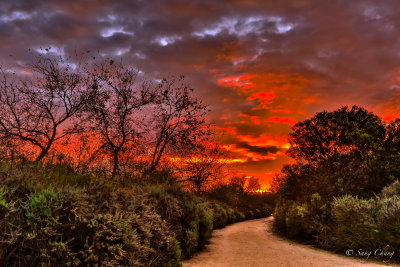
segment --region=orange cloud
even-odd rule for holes
[[[259,119],[255,116],[251,116],[250,118],[253,123],[257,125],[259,125],[261,123]]]
[[[249,80],[251,77],[251,75],[244,75],[240,76],[231,76],[219,79],[217,83],[218,83],[218,85],[226,87],[238,87],[242,89],[248,89],[253,87],[254,86],[252,82]]]
[[[279,151],[276,153],[269,153],[266,155],[261,155],[257,153],[249,151],[249,149],[245,148],[239,148],[234,144],[230,144],[228,145],[224,145],[223,148],[228,151],[236,153],[242,156],[240,159],[241,161],[237,160],[236,158],[236,162],[242,162],[255,161],[268,160],[266,159],[272,160],[276,160],[278,156],[283,154],[283,153]]]
[[[241,114],[238,116],[250,119],[251,122],[256,125],[260,125],[261,124],[261,120],[256,116],[250,116],[245,114]]]
[[[375,106],[374,108],[371,108],[371,111],[380,116],[384,122],[389,123],[397,118],[400,118],[399,106],[400,104],[400,92],[396,91],[394,91],[392,97],[385,102]]]
[[[309,96],[303,99],[303,103],[308,104],[318,103],[322,101],[315,95],[310,95],[312,96]]]
[[[224,121],[225,131],[229,136],[225,139],[226,143],[225,149],[234,155],[231,158],[240,159],[238,162],[241,169],[249,174],[254,173],[270,181],[270,175],[266,175],[265,172],[278,171],[281,165],[290,160],[285,154],[285,151],[290,148],[287,138],[287,134],[290,126],[294,125],[297,121],[302,120],[304,115],[308,113],[308,105],[312,105],[321,101],[316,94],[308,91],[309,85],[313,82],[311,78],[298,73],[288,72],[273,73],[272,71],[265,73],[247,73],[242,75],[232,76],[226,76],[217,80],[218,85],[235,89],[244,102],[250,102],[249,105],[243,105],[243,109],[236,118],[229,117],[230,121]],[[267,165],[257,165],[257,162],[261,162],[264,160],[269,160]],[[275,152],[267,152],[271,150]]]
[[[274,113],[288,114],[292,113],[292,111],[288,109],[270,109],[271,112]]]
[[[248,97],[247,99],[249,100],[253,100],[257,99],[264,105],[269,103],[274,97],[274,93],[272,92],[269,93],[265,92],[258,92],[260,93],[255,93]]]
[[[236,132],[235,128],[231,127],[220,127],[216,129],[220,130],[223,133],[229,133],[231,135],[236,135]]]
[[[291,126],[295,124],[296,122],[296,120],[294,118],[290,117],[270,117],[264,120],[265,122],[280,123],[289,124]]]
[[[303,75],[296,73],[277,73],[269,72],[267,73],[254,73],[237,76],[229,76],[218,80],[219,85],[227,87],[235,87],[240,89],[240,94],[244,95],[248,101],[255,101],[260,104],[252,109],[254,110],[263,109],[274,111],[277,113],[290,114],[300,114],[304,113],[302,105],[307,105],[321,102],[321,100],[315,95],[306,92],[311,80]]]
[[[254,84],[258,85],[258,89],[265,91],[265,90],[275,92],[293,91],[302,90],[308,85],[310,81],[306,77],[299,74],[293,73],[261,73],[263,74],[253,75],[252,80]]]
[[[382,116],[383,121],[387,122],[388,123],[389,123],[397,118],[398,118],[400,117],[399,115],[395,115],[394,114],[390,115],[386,115]]]
[[[287,138],[286,136],[280,137],[274,137],[263,134],[259,135],[261,136],[255,138],[249,135],[239,135],[235,136],[239,141],[245,142],[252,146],[265,147],[271,146],[275,146],[281,148],[286,148],[288,143]]]

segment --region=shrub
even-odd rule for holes
[[[377,200],[379,209],[377,213],[377,218],[378,230],[383,240],[382,243],[391,245],[390,246],[398,251],[400,248],[400,183],[397,181],[392,184],[386,187],[382,191],[382,196]],[[398,254],[396,258],[399,258]]]
[[[254,219],[254,212],[251,210],[247,212],[249,213],[246,214],[246,218],[249,219]]]
[[[396,251],[400,249],[400,195],[399,184],[396,180],[396,182],[382,189],[382,193],[374,198],[366,199],[361,199],[351,196],[345,196],[335,199],[332,204],[332,216],[335,222],[334,227],[329,227],[332,229],[333,235],[325,237],[325,242],[330,244],[330,247],[336,250],[344,250],[353,247],[366,250],[373,250],[389,246],[389,250],[395,250]],[[397,255],[393,256],[399,259]]]
[[[382,197],[388,198],[393,196],[397,196],[400,195],[400,183],[397,179],[396,181],[392,183],[393,184],[387,186],[382,189]]]
[[[143,205],[142,197],[132,197],[132,192],[114,191],[107,186],[82,189],[76,189],[64,187],[57,189],[38,183],[33,184],[32,180],[37,182],[38,176],[31,180],[21,179],[33,173],[14,169],[10,174],[0,181],[0,222],[2,243],[0,245],[0,261],[7,266],[66,266],[91,265],[114,266],[142,266],[149,263],[158,266],[180,266],[180,249],[172,231],[151,206]]]
[[[256,218],[260,218],[262,215],[261,211],[258,209],[257,209],[254,211],[255,215]]]
[[[175,234],[175,236],[180,245],[183,257],[186,258],[196,252],[198,246],[199,232],[199,209],[193,198],[189,193],[183,192],[181,188],[173,184],[171,185],[153,185],[144,190],[148,200],[148,204],[153,206],[164,221],[166,221],[171,229]]]
[[[213,228],[213,222],[214,218],[213,213],[209,206],[210,204],[206,202],[207,203],[200,203],[199,206],[199,231],[198,246],[198,250],[202,249],[207,242],[208,240],[211,236]]]
[[[230,207],[226,207],[225,210],[226,208],[227,218],[227,224],[230,224],[235,222],[236,220],[236,218],[234,210]]]
[[[228,217],[226,209],[221,205],[217,203],[213,203],[211,206],[213,211],[213,216],[214,220],[213,225],[214,229],[222,228],[223,227],[227,224],[228,220]]]
[[[294,202],[288,211],[288,215],[286,219],[286,223],[287,231],[288,236],[295,238],[306,238],[312,231],[312,226],[309,224],[310,220],[309,221],[310,214],[308,205],[305,203],[302,204]]]
[[[235,212],[235,216],[238,222],[245,220],[245,214],[243,212],[236,210]]]
[[[376,249],[377,243],[379,239],[379,232],[376,226],[375,216],[377,209],[376,202],[372,199],[366,200],[351,196],[345,196],[335,199],[332,205],[332,214],[337,226],[335,235],[336,237],[335,248],[342,250],[354,247],[369,249]]]
[[[160,171],[154,178],[156,185],[143,182],[133,183],[130,177],[139,182],[139,176],[130,176],[124,173],[123,186],[116,181],[102,181],[98,178],[74,173],[67,165],[45,166],[36,164],[18,163],[18,167],[0,163],[0,199],[0,262],[8,266],[79,266],[83,265],[96,266],[180,266],[180,258],[188,258],[205,245],[210,237],[213,229],[223,227],[228,223],[245,220],[245,213],[237,208],[225,203],[186,192],[171,178],[160,184],[161,175],[170,175]],[[261,217],[261,209],[256,214]]]

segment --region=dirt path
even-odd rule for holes
[[[272,217],[248,221],[234,224],[222,229],[214,231],[210,244],[206,246],[205,250],[201,252],[188,261],[183,262],[183,267],[220,267],[224,266],[228,267],[236,267],[279,266],[292,266],[294,267],[305,266],[309,267],[314,266],[318,267],[323,266],[381,266],[385,266],[383,263],[373,263],[369,260],[360,263],[361,258],[352,258],[345,256],[336,255],[322,250],[318,250],[307,246],[297,244],[281,238],[271,232]],[[397,265],[389,264],[387,266],[395,266]]]

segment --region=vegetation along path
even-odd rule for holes
[[[215,230],[209,244],[203,251],[189,260],[183,262],[183,267],[217,267],[222,266],[236,267],[279,266],[292,266],[296,267],[301,266],[364,266],[394,266],[393,264],[375,263],[367,260],[362,262],[357,258],[351,258],[344,255],[342,256],[294,243],[279,237],[272,233],[271,229],[273,217],[266,218],[242,222],[231,225],[219,230]]]

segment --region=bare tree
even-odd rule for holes
[[[101,145],[98,152],[102,151],[112,157],[112,177],[116,176],[119,172],[120,168],[120,159],[121,155],[128,147],[132,148],[140,137],[142,132],[140,128],[145,117],[139,113],[142,108],[153,100],[153,96],[147,83],[139,81],[137,69],[127,68],[120,62],[111,60],[100,63],[91,73],[95,80],[97,89],[97,94],[87,106],[87,120],[90,130],[99,134]]]
[[[154,171],[159,164],[162,157],[168,149],[173,155],[182,155],[189,151],[194,149],[196,145],[201,143],[202,139],[209,134],[209,127],[206,126],[206,120],[205,116],[208,111],[206,106],[198,99],[192,95],[193,89],[189,88],[184,82],[184,77],[182,76],[178,79],[173,78],[169,80],[164,78],[159,85],[157,92],[155,114],[153,124],[153,135],[151,161],[149,171]]]
[[[89,85],[88,78],[81,75],[81,69],[79,65],[70,65],[62,58],[53,58],[41,55],[34,64],[28,66],[31,76],[24,79],[9,70],[0,69],[0,138],[10,140],[15,145],[31,145],[37,148],[39,152],[34,161],[41,161],[48,153],[54,142],[78,131],[80,127],[74,120],[77,115],[90,97],[92,91]]]
[[[197,148],[197,151],[194,151],[188,159],[184,162],[182,167],[184,176],[180,181],[189,184],[190,187],[194,187],[198,194],[201,194],[204,190],[210,183],[215,182],[222,179],[223,175],[221,171],[223,166],[225,165],[224,159],[224,155],[222,150],[218,144],[213,145],[209,144],[208,145],[204,145]]]
[[[230,185],[235,187],[236,189],[237,190],[243,193],[245,190],[246,179],[245,176],[232,176],[230,180]]]
[[[246,186],[246,191],[249,192],[256,192],[261,189],[261,185],[258,178],[253,176],[254,177],[249,178]]]

